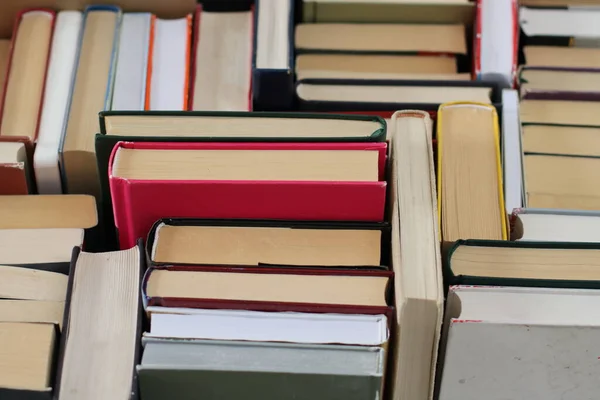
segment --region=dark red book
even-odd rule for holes
[[[384,218],[386,194],[385,172],[387,143],[163,143],[146,143],[119,142],[113,150],[109,164],[109,180],[116,226],[121,248],[132,247],[137,239],[146,237],[155,221],[164,218],[246,219],[272,219],[326,221],[358,221],[381,222]],[[305,181],[301,180],[287,181],[259,180],[175,180],[153,179],[125,179],[114,175],[115,156],[122,149],[181,150],[288,150],[301,151],[305,150],[374,151],[378,152],[378,181]]]

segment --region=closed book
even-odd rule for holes
[[[383,390],[383,378],[385,367],[385,351],[379,347],[286,344],[230,341],[189,341],[150,339],[145,342],[144,354],[138,369],[141,394],[146,400],[159,400],[177,393],[177,398],[183,400],[197,399],[199,393],[207,400],[246,398],[251,399],[275,400],[286,399],[311,400],[323,398],[334,400],[376,400],[381,398]]]
[[[0,195],[22,195],[29,194],[33,186],[30,176],[30,170],[29,161],[27,157],[26,148],[25,144],[21,142],[0,142]]]
[[[113,150],[109,170],[110,187],[116,226],[121,246],[126,246],[147,235],[155,221],[163,217],[275,219],[304,220],[349,220],[379,222],[384,218],[386,193],[385,170],[387,145],[383,143],[163,143],[140,143],[120,142]],[[151,157],[178,157],[182,155],[193,157],[192,164],[198,161],[204,164],[189,169],[178,167],[166,172],[165,165],[177,166],[177,162],[157,165]],[[142,158],[155,167],[156,175],[144,168],[136,172],[118,167],[128,154]],[[218,169],[212,158],[228,156],[228,161],[220,161]],[[336,158],[345,165],[341,167]],[[145,161],[136,164],[141,166]]]
[[[135,142],[199,142],[204,141],[233,142],[381,142],[386,140],[385,122],[376,116],[292,113],[207,112],[198,111],[182,113],[163,111],[150,111],[142,113],[129,111],[100,112],[100,134],[96,135],[96,153],[102,193],[102,223],[108,236],[106,240],[111,246],[115,243],[113,210],[109,184],[109,157],[118,141]]]

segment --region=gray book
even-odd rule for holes
[[[141,395],[144,400],[160,400],[168,398],[175,400],[219,400],[238,399],[283,400],[287,399],[302,400],[379,400],[382,396],[382,391],[385,357],[385,350],[380,347],[325,345],[307,345],[253,342],[149,339],[145,339],[145,348],[141,364],[138,368]]]

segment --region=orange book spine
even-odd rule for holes
[[[185,64],[186,68],[185,73],[184,95],[183,102],[183,109],[186,111],[190,110],[189,98],[190,84],[190,67],[191,55],[192,51],[191,46],[193,30],[193,19],[191,14],[188,14],[186,18],[187,18],[187,35],[186,40],[187,44],[186,49],[186,60]]]
[[[147,69],[146,81],[145,102],[145,110],[150,110],[151,90],[152,87],[153,61],[155,30],[155,26],[156,16],[152,15],[150,27],[149,44],[148,52]]]

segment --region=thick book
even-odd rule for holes
[[[236,341],[203,341],[147,339],[144,345],[144,354],[138,369],[141,396],[147,400],[161,400],[177,393],[177,398],[183,400],[197,399],[200,392],[203,399],[211,400],[244,398],[249,399],[277,400],[284,399],[311,400],[317,399],[378,400],[383,394],[386,353],[381,347],[248,342]]]
[[[221,267],[173,265],[152,267],[147,270],[142,283],[142,295],[145,307],[153,306],[215,309],[235,309],[261,311],[280,311],[351,314],[384,314],[391,318],[392,309],[389,305],[391,282],[393,275],[392,271],[358,270],[307,269],[244,267]]]
[[[390,228],[388,223],[330,222],[324,221],[240,220],[175,219],[171,218],[158,220],[153,226],[148,236],[146,249],[151,265],[190,265],[268,267],[291,267],[315,268],[384,269],[389,266],[389,255]],[[190,248],[189,243],[198,243]]]
[[[445,274],[449,284],[513,286],[572,288],[598,288],[600,279],[600,250],[597,243],[558,242],[519,241],[460,240],[449,249],[445,265]]]
[[[21,142],[13,142],[7,141],[5,142],[0,142],[0,195],[23,195],[28,194],[33,191],[34,186],[31,177],[31,167],[27,156],[26,145]]]
[[[443,346],[442,378],[439,387],[439,400],[474,399],[500,400],[509,399],[552,399],[577,400],[595,398],[597,387],[597,377],[600,372],[600,365],[597,354],[600,349],[597,339],[600,325],[600,291],[570,289],[456,286],[450,289],[448,296]]]
[[[252,96],[253,110],[260,111],[288,111],[293,108],[294,100],[294,43],[295,5],[293,0],[257,0],[254,7],[254,39],[252,57]]]
[[[137,142],[199,142],[203,141],[232,142],[381,142],[386,140],[386,122],[377,116],[318,114],[312,113],[286,113],[212,112],[201,112],[197,111],[184,113],[172,112],[150,111],[142,113],[127,111],[100,112],[100,133],[96,135],[96,152],[102,195],[102,223],[108,236],[106,240],[110,248],[115,246],[113,209],[110,194],[108,174],[110,154],[118,141]]]
[[[385,170],[387,145],[383,143],[144,143],[120,142],[113,150],[109,170],[109,180],[116,226],[121,247],[125,247],[148,234],[154,222],[162,217],[277,219],[302,220],[346,220],[380,222],[384,219],[386,191]],[[156,157],[176,158],[166,164],[153,162]],[[133,169],[122,163],[129,155],[139,160],[130,164]],[[189,169],[182,164],[177,166],[181,156],[193,157],[187,161]],[[226,157],[230,161],[215,163],[216,158]]]

